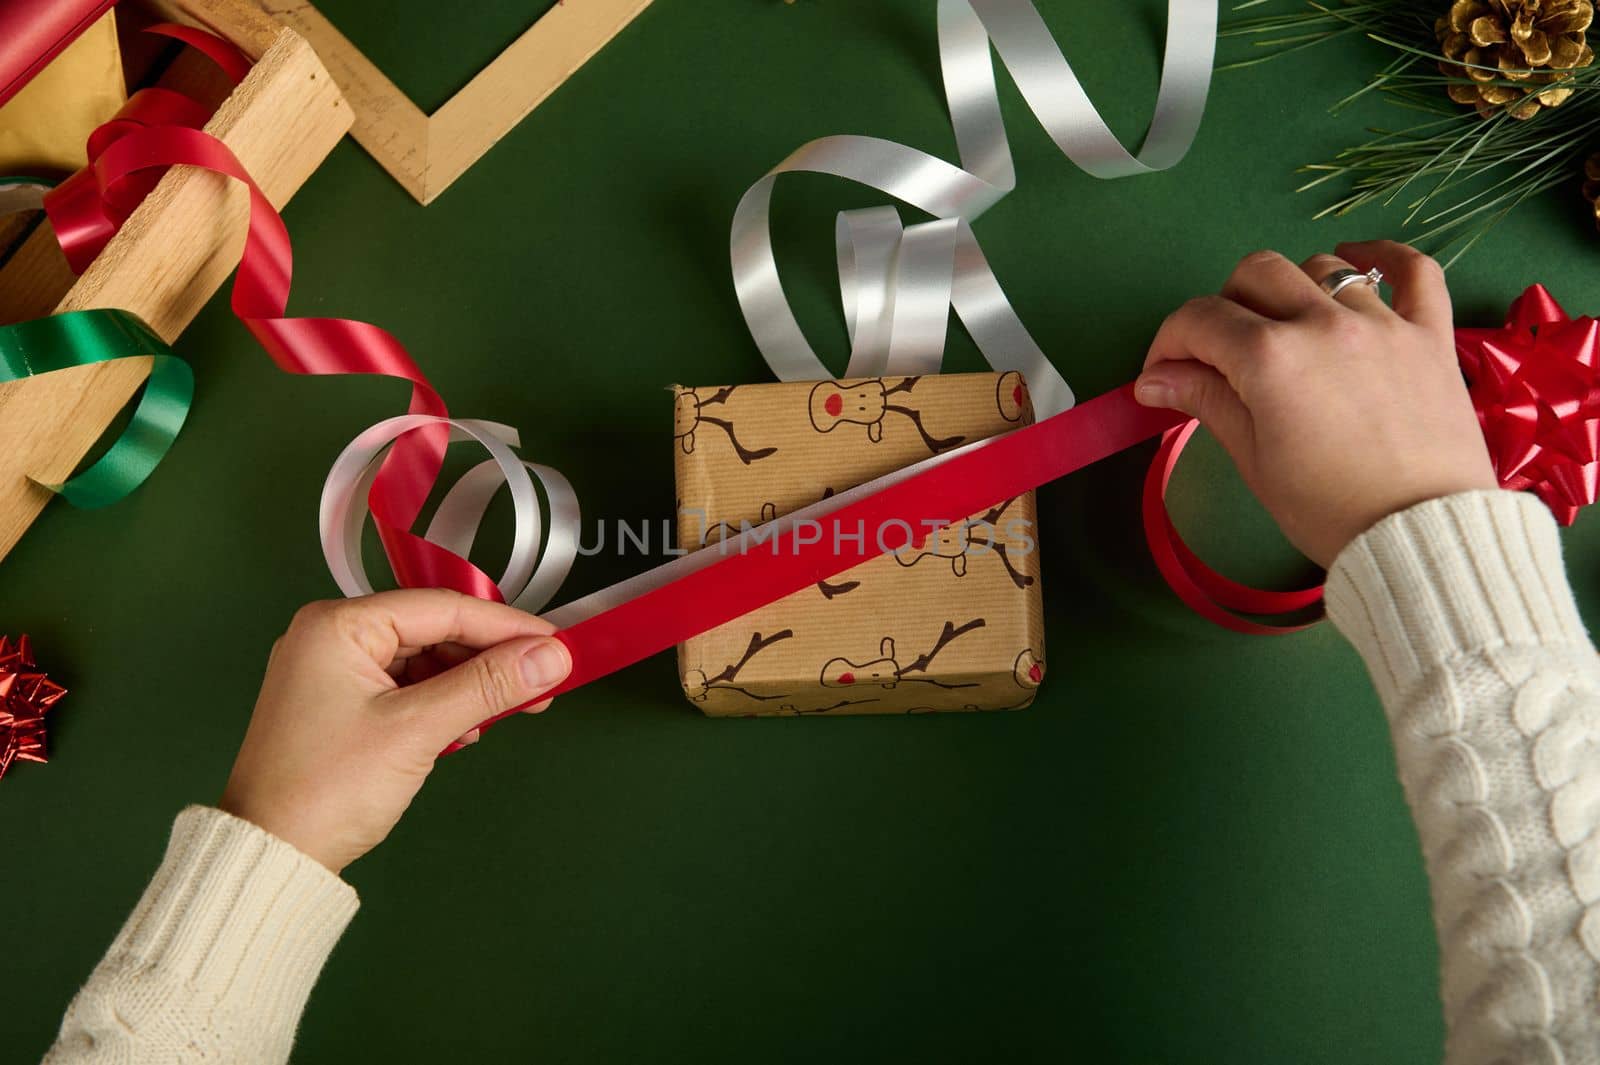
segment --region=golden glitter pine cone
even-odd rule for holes
[[[1518,119],[1530,118],[1543,107],[1557,107],[1573,94],[1573,88],[1559,83],[1573,70],[1590,66],[1595,54],[1586,41],[1586,32],[1594,18],[1593,0],[1455,0],[1448,14],[1436,20],[1435,32],[1446,60],[1439,65],[1445,75],[1463,80],[1448,87],[1449,97],[1458,103],[1474,105],[1486,117],[1505,110]]]

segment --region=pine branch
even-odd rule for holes
[[[1293,0],[1246,0],[1235,11],[1285,5],[1293,9],[1235,19],[1220,30],[1222,39],[1248,40],[1256,56],[1219,66],[1219,71],[1249,67],[1336,39],[1362,36],[1395,54],[1358,89],[1332,104],[1333,113],[1377,92],[1395,106],[1431,116],[1417,124],[1395,130],[1369,129],[1371,139],[1340,152],[1334,159],[1300,168],[1310,176],[1300,192],[1338,183],[1347,189],[1314,217],[1341,216],[1365,206],[1405,203],[1405,224],[1425,227],[1411,240],[1437,253],[1453,250],[1446,264],[1453,263],[1518,206],[1542,191],[1581,180],[1583,162],[1600,138],[1600,63],[1575,70],[1539,87],[1573,90],[1561,107],[1543,107],[1530,118],[1516,119],[1505,109],[1486,118],[1447,97],[1451,85],[1528,87],[1528,77],[1549,71],[1511,71],[1447,59],[1439,52],[1433,21],[1448,10],[1448,0]],[[1490,75],[1480,81],[1471,72]]]

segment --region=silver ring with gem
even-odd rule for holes
[[[1320,287],[1332,298],[1336,299],[1343,290],[1353,285],[1365,283],[1375,290],[1384,279],[1384,274],[1376,267],[1364,273],[1353,269],[1342,269],[1333,272],[1319,282]]]

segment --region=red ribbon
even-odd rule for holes
[[[1165,494],[1181,452],[1200,425],[1193,419],[1166,431],[1146,476],[1142,499],[1142,515],[1146,538],[1157,568],[1177,596],[1196,613],[1220,626],[1248,635],[1277,635],[1299,631],[1316,623],[1320,617],[1302,619],[1304,614],[1322,601],[1322,585],[1291,592],[1277,592],[1251,588],[1233,581],[1210,568],[1181,539],[1165,505]],[[1261,615],[1270,620],[1258,621],[1243,615]]]

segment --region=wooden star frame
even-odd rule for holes
[[[438,110],[427,115],[309,2],[290,0],[257,0],[264,10],[308,39],[355,112],[352,136],[420,203],[428,205],[650,4],[651,0],[561,0]]]

